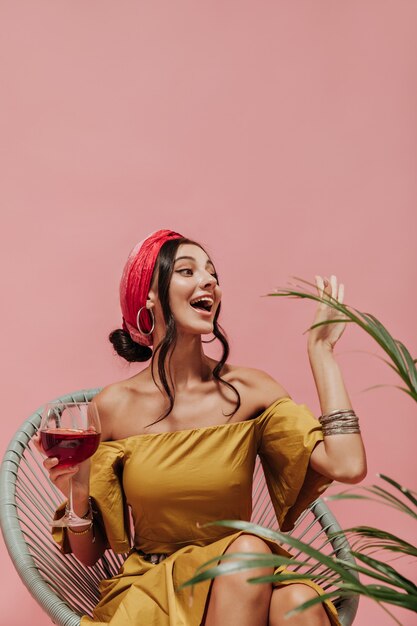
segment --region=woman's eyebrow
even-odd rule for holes
[[[174,262],[184,259],[192,260],[192,261],[196,262],[196,260],[194,257],[190,256],[183,256],[176,258]],[[206,263],[206,266],[210,264],[211,265],[214,267],[214,265],[213,263],[209,258]]]

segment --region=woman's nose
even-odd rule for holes
[[[215,277],[211,274],[207,272],[202,278],[201,283],[202,286],[211,286],[215,284],[217,282]]]

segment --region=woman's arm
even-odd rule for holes
[[[94,512],[90,506],[89,491],[90,459],[74,467],[73,478],[73,505],[74,511],[78,516],[83,517],[88,515],[91,519],[86,519],[86,526],[82,526],[71,529],[67,528],[67,537],[73,553],[83,564],[89,566],[94,565],[99,558],[103,555],[106,548],[107,541],[100,527],[94,517]],[[65,493],[70,489],[67,486],[62,484],[66,477],[61,477],[59,488]],[[88,467],[82,467],[85,463]],[[81,478],[85,473],[85,479]],[[79,483],[76,478],[80,479]]]
[[[365,448],[360,433],[353,434],[337,434],[324,437],[324,441],[317,444],[310,457],[310,463],[313,469],[328,477],[341,482],[352,483],[357,483],[365,478],[367,471]],[[332,352],[324,346],[316,346],[308,351],[311,366],[319,397],[322,415],[337,409],[351,409],[352,407],[343,379],[341,371]]]
[[[48,471],[51,482],[68,498],[69,488],[69,479],[72,478],[73,484],[73,505],[75,513],[83,518],[89,511],[90,506],[89,501],[89,487],[90,461],[89,459],[71,468],[65,467],[56,467],[58,463],[58,459],[54,457],[44,459],[44,466]],[[106,541],[94,519],[92,525],[90,520],[86,519],[86,525],[75,528],[71,530],[67,529],[67,535],[73,554],[85,565],[93,565],[102,555],[106,548]],[[35,442],[40,451],[44,453],[41,446],[40,438],[37,437]]]
[[[69,480],[72,479],[73,505],[74,511],[78,516],[83,517],[90,512],[89,487],[90,473],[90,459],[70,467],[57,467],[59,458],[54,457],[45,459],[43,463],[48,472],[51,481],[63,494],[67,499],[69,492]],[[103,554],[106,548],[107,542],[93,516],[92,522],[86,518],[86,525],[66,530],[69,543],[75,556],[85,565],[93,565]],[[106,441],[110,436],[110,422],[105,404],[101,401],[100,396],[104,395],[102,391],[91,401],[98,407],[101,425],[101,440]],[[45,455],[39,435],[34,438],[36,447]]]
[[[322,414],[341,409],[353,409],[346,389],[341,371],[333,353],[334,346],[345,329],[345,323],[333,323],[324,325],[310,331],[308,342],[308,355],[319,398]],[[353,483],[359,482],[365,478],[367,472],[366,455],[362,438],[359,432],[354,434],[338,434],[325,436],[324,441],[317,444],[311,455],[310,462],[312,468],[322,474],[340,482]],[[342,303],[344,294],[343,285],[337,286],[337,280],[335,276],[330,276],[330,282],[318,276],[316,281],[320,295],[325,294],[330,295]],[[337,319],[340,313],[324,304],[319,304],[314,323],[330,319]]]
[[[87,514],[92,518],[92,522],[86,519],[86,526],[67,530],[67,535],[72,551],[79,560],[85,565],[92,566],[102,556],[106,548],[107,540],[94,517],[94,512],[90,504],[89,492],[90,472],[90,459],[73,467],[73,505],[74,511],[78,516],[83,517]],[[91,401],[96,405],[100,419],[101,427],[101,441],[108,441],[111,436],[111,407],[108,398],[111,394],[105,388]],[[69,489],[65,479],[65,472],[58,486],[56,477],[54,482],[65,495]]]

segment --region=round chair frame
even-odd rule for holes
[[[84,566],[71,554],[63,555],[59,550],[50,533],[49,521],[64,497],[49,480],[42,463],[43,459],[31,440],[40,427],[42,406],[25,421],[12,439],[5,453],[0,472],[0,522],[5,542],[11,558],[24,584],[35,599],[58,626],[80,626],[81,615],[90,615],[99,598],[98,587],[100,580],[114,576],[122,565],[126,555],[120,555],[108,550],[93,567]],[[325,503],[319,498],[300,516],[290,534],[331,555],[335,555],[354,565],[348,541],[344,535],[329,539],[328,534],[341,530],[335,518]],[[257,457],[253,481],[253,503],[252,522],[273,529],[278,529],[275,515],[266,485],[260,461]],[[354,595],[333,600],[342,626],[348,626],[352,624],[357,611],[359,596]],[[67,402],[76,401],[90,401],[101,389],[85,389],[55,399]],[[291,568],[302,573],[317,570],[318,565],[309,563],[309,557],[305,557],[305,565]],[[354,570],[349,570],[353,575],[358,576]],[[299,559],[300,553],[294,555]]]

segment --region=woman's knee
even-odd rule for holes
[[[249,615],[254,623],[266,623],[268,615],[272,589],[271,583],[264,583],[256,584],[247,582],[248,579],[271,574],[273,573],[273,567],[257,567],[217,577],[213,580],[206,609],[204,624],[220,623],[220,615],[233,614],[236,619],[234,623],[247,622]],[[257,537],[249,534],[242,534],[231,543],[225,553],[231,555],[235,553],[260,553],[267,554],[271,552],[267,544]],[[231,562],[235,559],[228,559],[220,562]],[[241,561],[238,556],[236,562]]]
[[[270,607],[270,626],[283,623],[281,621],[285,613],[295,608],[308,601],[318,597],[317,591],[308,585],[301,583],[294,583],[273,589]],[[329,624],[326,611],[321,603],[318,603],[299,614],[301,617],[304,613],[304,619],[310,620],[315,618],[314,623]],[[289,624],[292,622],[289,619]]]
[[[313,588],[306,584],[300,583],[293,583],[277,589],[273,591],[281,592],[276,594],[281,597],[282,601],[285,595],[285,601],[289,603],[294,607],[299,605],[318,596],[318,594]]]
[[[267,544],[260,538],[256,536],[248,534],[242,534],[236,539],[232,542],[226,551],[226,553],[236,552],[261,553],[270,554],[271,550]]]
[[[261,597],[266,596],[270,596],[272,589],[271,584],[263,583],[248,583],[247,579],[273,574],[274,568],[270,566],[257,566],[223,577],[226,585],[245,587],[246,591],[249,595]],[[226,550],[226,554],[241,553],[252,553],[271,554],[271,551],[267,544],[258,537],[247,534],[242,534],[230,544],[229,548]],[[236,562],[244,562],[238,556]],[[229,563],[231,559],[223,561]]]

